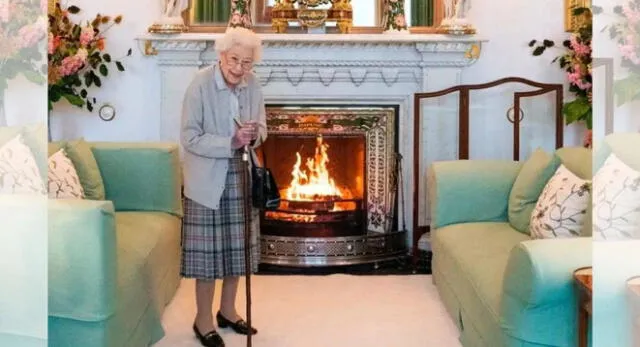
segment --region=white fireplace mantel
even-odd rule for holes
[[[404,213],[410,213],[406,217],[407,225],[411,225],[412,198],[413,114],[413,93],[438,90],[460,84],[463,70],[478,60],[485,40],[476,36],[452,36],[428,34],[261,34],[264,50],[262,60],[255,64],[254,71],[262,83],[266,104],[346,104],[350,105],[377,104],[395,105],[399,107],[398,134],[400,154],[405,158],[404,171]],[[144,34],[137,39],[145,46],[145,53],[158,64],[161,84],[161,108],[159,136],[160,140],[178,142],[179,136],[181,108],[185,90],[198,70],[217,61],[214,43],[222,34],[187,33],[174,35]],[[441,138],[437,134],[447,125],[424,122],[425,141]],[[430,162],[429,156],[455,151],[455,143],[440,143],[436,143],[439,150],[426,155],[423,161]],[[422,225],[428,222],[427,207],[421,205]]]

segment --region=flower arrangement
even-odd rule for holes
[[[233,28],[238,27],[243,27],[249,29],[252,27],[252,23],[250,13],[250,6],[251,0],[231,0],[231,13],[228,26]]]
[[[8,86],[8,82],[21,74],[30,81],[39,84],[44,84],[46,71],[41,50],[44,46],[47,29],[46,13],[48,6],[48,0],[6,0],[0,2],[0,100]]]
[[[53,10],[49,12],[48,57],[48,106],[51,111],[54,104],[63,98],[79,108],[86,107],[91,112],[96,102],[95,98],[90,97],[87,89],[93,86],[102,87],[102,79],[109,76],[109,65],[113,63],[120,72],[125,71],[124,65],[106,52],[106,39],[104,35],[112,26],[120,24],[123,16],[118,16],[114,18],[98,14],[93,20],[84,24],[76,24],[71,20],[70,15],[78,14],[81,10],[76,6],[63,7],[57,1]],[[132,50],[128,49],[127,56],[131,56]]]
[[[404,4],[404,0],[385,0],[385,19],[384,23],[385,31],[407,31],[407,25],[405,15]]]
[[[626,77],[614,82],[614,92],[617,98],[617,105],[620,106],[628,102],[640,99],[640,1],[633,0],[622,5],[614,6],[613,11],[617,18],[617,23],[608,27],[610,38],[616,41],[621,54],[621,67],[627,69],[629,73]],[[596,14],[601,13],[602,9],[598,6]]]
[[[590,8],[585,7],[573,8],[573,15],[583,19],[578,27],[571,35],[569,39],[563,42],[565,53],[555,58],[552,63],[558,62],[559,66],[565,71],[569,82],[569,91],[575,95],[575,99],[563,105],[563,113],[565,117],[566,124],[582,121],[586,124],[587,130],[584,141],[586,147],[590,142],[590,135],[592,127],[592,58],[591,54],[592,50],[591,46],[592,34],[592,13]],[[536,40],[532,40],[529,44],[530,47],[535,47],[533,51],[533,56],[541,56],[548,48],[555,47],[554,41],[546,39],[540,44]]]

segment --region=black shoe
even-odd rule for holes
[[[219,312],[218,312],[216,316],[217,321],[220,328],[231,327],[236,333],[244,335],[249,335],[249,331],[251,332],[251,336],[257,334],[257,330],[253,327],[249,327],[245,321],[241,319],[236,322],[232,322],[226,318]]]
[[[196,336],[199,340],[202,345],[206,347],[225,347],[225,344],[220,335],[214,330],[211,331],[205,335],[202,335],[194,322],[193,329]]]

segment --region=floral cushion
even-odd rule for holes
[[[0,147],[0,194],[37,194],[46,195],[46,189],[43,181],[33,153],[29,147],[24,142],[23,136],[19,134]]]
[[[581,179],[573,173],[567,169],[564,165],[560,165],[543,190],[533,211],[531,216],[530,227],[530,234],[533,239],[550,238],[568,238],[581,236],[590,197],[590,181]]]
[[[594,203],[595,208],[594,231],[596,239],[617,240],[640,238],[640,173],[627,165],[612,152],[594,177]]]
[[[84,199],[85,196],[84,191],[75,168],[72,162],[68,157],[64,149],[60,149],[48,159],[48,178],[49,198],[54,199],[63,199],[67,198]]]

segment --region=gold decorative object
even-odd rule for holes
[[[481,49],[479,45],[477,44],[472,44],[470,48],[465,53],[465,58],[470,59],[477,59],[480,57]]]
[[[565,6],[564,10],[565,20],[565,32],[575,32],[578,27],[580,27],[581,22],[587,19],[583,16],[573,16],[573,9],[583,7],[591,8],[591,0],[564,0],[564,4]]]
[[[350,0],[278,0],[273,8],[271,12],[272,22],[272,26],[276,33],[285,33],[290,22],[298,22],[303,28],[315,28],[320,27],[328,21],[336,21],[340,33],[350,33],[352,28],[353,16]],[[327,9],[316,9],[318,6],[327,4],[331,2],[331,8]]]
[[[148,29],[148,33],[167,34],[174,34],[188,32],[188,27],[183,24],[159,24],[157,23],[152,25]]]
[[[147,40],[144,44],[144,53],[146,56],[150,56],[157,55],[158,53],[156,49],[153,46],[151,41]]]
[[[319,9],[302,9],[297,11],[297,18],[303,27],[319,27],[323,25],[328,15],[327,11]]]
[[[459,36],[476,34],[476,31],[470,22],[467,17],[468,10],[470,9],[469,0],[443,0],[443,7],[444,15],[440,25],[436,30],[436,33],[441,34],[455,35]]]

